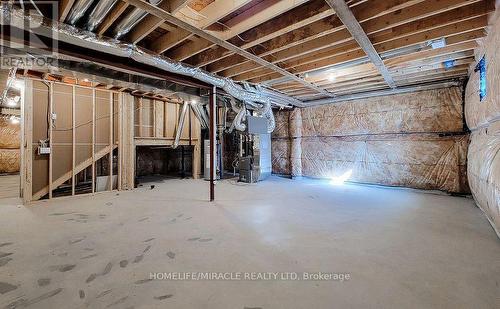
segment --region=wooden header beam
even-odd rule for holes
[[[242,56],[278,73],[284,76],[290,77],[292,80],[296,81],[305,86],[318,92],[330,97],[335,95],[299,77],[294,74],[247,51],[217,37],[184,21],[161,9],[149,3],[142,0],[124,0],[127,2],[141,9],[166,21],[192,33],[213,43]]]
[[[396,88],[396,85],[389,71],[366,34],[360,24],[355,17],[344,0],[325,0],[335,11],[339,18],[366,54],[382,75],[387,83],[392,88]]]

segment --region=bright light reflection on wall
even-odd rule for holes
[[[352,169],[347,171],[346,172],[339,176],[335,176],[331,177],[330,184],[335,186],[342,185],[351,177],[352,173]]]

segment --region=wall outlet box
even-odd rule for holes
[[[49,147],[43,147],[39,146],[38,149],[38,154],[41,155],[47,155],[51,153],[51,148]]]

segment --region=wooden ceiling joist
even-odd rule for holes
[[[473,17],[482,16],[485,21],[484,15],[494,10],[494,6],[491,1],[484,1],[476,4],[472,4],[461,9],[454,9],[446,13],[439,14],[435,16],[428,17],[418,21],[419,16],[412,12],[413,21],[406,24],[401,25],[398,18],[395,20],[396,24],[392,25],[390,19],[387,20],[383,29],[378,26],[374,28],[365,27],[363,23],[364,28],[370,35],[371,39],[374,44],[391,38],[391,33],[396,33],[398,37],[417,33],[426,29],[431,29],[436,26],[439,22],[446,24],[450,22],[459,22]],[[311,50],[315,50],[324,43],[325,46],[333,46],[342,42],[350,37],[347,32],[337,32],[303,44],[300,48],[306,51]],[[387,34],[386,32],[382,39],[372,38],[376,34],[388,29],[392,30]],[[316,58],[319,60],[324,58],[317,54],[311,53],[308,57],[312,59]],[[421,8],[419,3],[419,12],[424,16],[428,16],[429,12]],[[252,79],[264,75],[254,74],[242,78]],[[306,72],[317,68],[312,67],[299,68],[299,73],[302,69]],[[269,71],[266,75],[269,75],[273,78],[279,78],[280,76]],[[297,61],[293,65],[297,66],[305,64],[307,61],[303,62]],[[296,53],[296,48],[290,50],[288,54]],[[275,61],[281,60],[278,56]],[[332,63],[329,65],[334,65],[337,63]],[[429,10],[435,9],[431,7]],[[324,54],[328,55],[328,51]],[[328,66],[327,62],[324,63]]]
[[[391,88],[395,88],[396,85],[390,73],[365,32],[347,5],[344,0],[325,0],[335,11],[337,15],[347,28],[347,29],[358,43],[374,65],[375,65],[387,83]]]
[[[134,44],[136,44],[157,28],[161,26],[165,22],[159,17],[152,15],[148,15],[128,34],[126,39]],[[171,14],[175,14],[189,3],[189,0],[163,0],[159,5],[159,7],[171,13]]]
[[[307,42],[314,41],[319,41],[319,43],[315,43],[317,48],[325,47],[328,43],[328,39],[327,35],[337,32],[345,28],[341,21],[335,16],[331,16],[317,21],[289,32],[260,44],[253,49],[254,53],[262,57],[268,56],[272,58],[274,54],[283,50],[296,46],[295,50],[301,49],[302,53],[313,47]],[[403,1],[401,0],[388,0],[373,3],[373,1],[363,2],[354,2],[351,8],[356,13],[356,17],[360,20],[364,21],[401,9],[404,5],[408,5],[424,1],[424,0]],[[244,63],[241,58],[233,57],[221,63],[215,63],[206,69],[212,72],[217,72],[236,65]],[[344,39],[351,38],[349,33],[345,31],[347,35]],[[325,44],[320,43],[325,39]]]
[[[59,21],[63,22],[66,18],[70,11],[75,1],[76,0],[63,0],[59,1]]]
[[[129,5],[125,2],[121,0],[118,0],[118,2],[113,8],[110,13],[106,16],[102,23],[99,26],[96,32],[100,35],[103,35],[116,21],[125,11],[127,9]]]
[[[262,23],[262,21],[271,19],[307,1],[308,0],[282,0],[280,1],[276,1],[271,5],[267,5],[268,1],[261,2],[250,9],[252,14],[246,15],[244,19],[230,27],[224,23],[223,25],[224,31],[219,32],[215,31],[210,31],[211,34],[225,41],[238,35]],[[216,46],[217,45],[209,41],[201,42],[193,42],[195,41],[183,45],[171,53],[167,51],[166,55],[177,60],[184,60],[208,49]],[[238,15],[236,18],[242,15]]]
[[[249,3],[252,0],[240,0],[227,2],[223,0],[216,0],[204,8],[204,9],[197,13],[199,20],[192,20],[184,16],[179,12],[175,14],[170,14],[170,16],[174,17],[178,20],[181,20],[185,23],[197,29],[204,29],[234,11]],[[157,39],[155,43],[149,47],[150,49],[160,54],[180,43],[190,38],[194,33],[180,26],[179,33],[172,33],[170,32]],[[177,25],[175,21],[170,23]],[[163,11],[166,10],[159,8]]]
[[[287,12],[267,21],[248,31],[246,31],[228,40],[231,43],[245,49],[251,48],[266,41],[324,18],[333,15],[333,12],[327,4],[322,0],[314,0],[296,7]],[[206,52],[198,54],[187,61],[189,63],[196,66],[204,66],[234,54],[220,47],[217,47]],[[244,57],[242,60],[246,60]]]
[[[403,87],[423,83],[435,83],[464,77],[468,74],[466,69],[474,62],[474,50],[479,46],[477,42],[485,36],[488,25],[488,15],[495,10],[495,0],[230,0],[163,0],[157,7],[145,0],[118,0],[95,32],[100,35],[106,35],[134,6],[148,13],[123,39],[127,43],[137,44],[175,60],[204,69],[220,76],[253,83],[263,83],[283,93],[302,100],[314,100],[357,93],[378,91],[383,94],[391,87]],[[77,0],[60,0],[59,4],[60,18],[64,20]],[[444,46],[435,46],[435,40],[444,40]]]
[[[139,0],[124,0],[129,3],[147,12],[163,19],[167,22],[171,23],[196,35],[243,56],[251,60],[284,76],[286,76],[303,84],[308,87],[326,95],[331,96],[332,94],[283,69],[278,66],[268,62],[259,57],[240,48],[216,37],[204,30],[196,27],[149,3]]]

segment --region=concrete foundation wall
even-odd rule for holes
[[[485,55],[487,67],[487,96],[480,103],[479,92],[479,72],[475,72],[471,67],[471,75],[466,89],[465,102],[465,113],[467,124],[471,131],[471,142],[468,153],[468,171],[469,183],[475,200],[478,205],[486,214],[496,231],[500,236],[500,58],[498,54],[500,47],[500,14],[497,8],[497,15],[491,17],[489,34],[481,44],[481,48],[476,51],[476,57],[478,61]]]
[[[459,87],[380,97],[278,112],[276,116],[277,127],[273,135],[273,173],[320,178],[332,178],[350,173],[349,181],[426,189],[437,189],[452,192],[469,193],[466,174],[466,156],[469,136],[464,132],[462,91]]]

